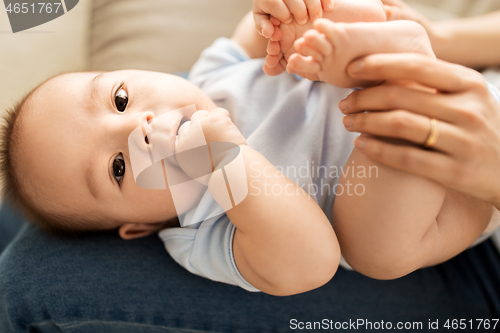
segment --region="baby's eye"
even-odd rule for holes
[[[115,104],[119,112],[124,112],[128,102],[128,98],[127,94],[124,89],[120,89],[116,94],[115,99]]]
[[[113,162],[113,173],[117,182],[119,184],[125,173],[125,162],[124,162],[122,154],[120,153],[115,159]]]

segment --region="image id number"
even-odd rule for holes
[[[45,13],[49,14],[53,12],[57,14],[61,6],[61,2],[57,3],[52,3],[37,3],[35,6],[35,3],[13,3],[15,4],[10,3],[6,8],[7,13],[13,13],[17,14],[22,13],[26,14],[27,13]]]

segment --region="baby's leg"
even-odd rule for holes
[[[370,160],[355,148],[344,168],[343,177],[340,181],[333,210],[333,223],[344,257],[353,268],[370,277],[381,279],[391,279],[405,275],[419,268],[437,264],[453,257],[469,247],[482,233],[488,224],[492,213],[491,205],[448,189],[432,181],[379,164]]]
[[[373,84],[373,82],[365,82],[349,78],[345,68],[356,59],[368,55],[378,53],[421,53],[435,58],[429,39],[424,28],[417,23],[410,21],[400,21],[365,23],[335,23],[324,19],[314,22],[315,29],[309,30],[300,38],[295,41],[294,45],[298,52],[290,56],[287,69],[305,77],[312,77],[316,76],[321,80],[339,87],[361,87]]]

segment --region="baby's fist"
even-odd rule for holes
[[[227,158],[234,157],[234,148],[240,145],[246,145],[246,140],[238,129],[231,120],[228,111],[222,108],[218,108],[211,111],[199,111],[193,114],[190,121],[183,124],[178,131],[178,137],[175,146],[175,158],[177,163],[186,174],[192,179],[196,179],[202,183],[207,185],[211,172],[217,167],[217,164]]]
[[[277,26],[281,23],[290,23],[294,20],[300,25],[305,25],[308,21],[308,14],[311,21],[312,21],[323,16],[323,11],[331,11],[333,8],[333,0],[254,0],[253,9],[254,18],[257,31],[266,38],[272,38],[275,32],[275,26]]]
[[[242,145],[246,144],[246,140],[238,129],[231,120],[228,110],[217,108],[209,112],[207,111],[198,111],[191,116],[191,121],[183,124],[179,129],[178,134],[179,136],[177,146],[182,145],[188,141],[193,140],[201,134],[205,137],[206,143],[213,142],[230,142],[238,145]],[[199,133],[201,129],[203,133]]]

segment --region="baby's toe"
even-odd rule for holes
[[[292,72],[310,74],[315,74],[321,72],[321,67],[319,63],[310,56],[306,57],[295,52],[288,60],[287,71]]]
[[[321,53],[325,57],[330,56],[333,52],[333,46],[329,40],[327,39],[325,35],[313,29],[308,31],[304,35],[305,45],[309,48],[313,49],[317,52]]]
[[[324,58],[323,54],[314,48],[309,45],[309,44],[305,42],[305,38],[301,40],[297,40],[294,44],[295,49],[300,53],[305,56],[310,56],[314,58],[317,62],[321,62],[325,59]]]
[[[327,39],[331,40],[329,41],[334,41],[336,36],[339,32],[339,30],[337,27],[341,25],[341,23],[335,23],[329,20],[325,19],[319,19],[314,22],[314,27],[316,31],[320,33],[325,35]]]

